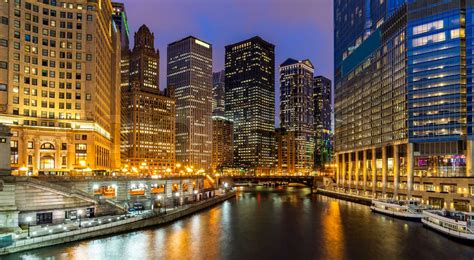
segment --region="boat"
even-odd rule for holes
[[[474,213],[472,212],[451,211],[443,210],[424,210],[423,213],[422,223],[426,226],[449,236],[460,239],[474,241]]]
[[[420,221],[423,216],[423,209],[427,208],[421,205],[419,201],[413,200],[377,200],[373,199],[371,205],[371,209],[376,212],[396,217],[413,220]]]

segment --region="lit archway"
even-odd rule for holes
[[[53,156],[49,156],[50,155],[46,156],[42,156],[40,159],[40,168],[43,169],[54,169],[55,167],[55,160]]]

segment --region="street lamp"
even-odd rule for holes
[[[78,213],[79,227],[80,229],[81,227],[81,216],[83,212],[80,208],[77,212]]]
[[[26,216],[26,220],[28,227],[28,236],[26,237],[30,238],[30,227],[32,219],[31,215],[30,217],[29,215],[27,218]]]
[[[162,204],[161,203],[161,195],[158,195],[157,198],[160,204],[159,213],[161,213]]]

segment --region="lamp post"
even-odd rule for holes
[[[79,227],[80,229],[81,227],[81,216],[83,212],[82,210],[78,210],[77,213],[78,213]]]
[[[26,220],[28,227],[28,233],[27,237],[30,238],[30,227],[32,219],[31,215],[30,217],[29,215],[27,218],[26,216]]]
[[[176,207],[180,206],[179,205],[180,196],[179,192],[177,192],[175,193],[176,199]]]
[[[158,195],[157,198],[160,204],[159,213],[161,213],[162,204],[161,199],[161,195]]]
[[[166,196],[167,198],[166,194],[167,184],[167,180],[165,179],[164,194],[164,204],[163,202],[165,210],[165,214],[167,213],[166,204]]]

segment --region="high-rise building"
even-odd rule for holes
[[[130,67],[128,87],[122,87],[122,149],[124,153],[124,166],[133,172],[141,172],[147,174],[165,174],[173,171],[175,164],[175,102],[172,92],[159,90],[159,51],[154,49],[154,34],[143,24],[134,35],[134,46],[129,56]]]
[[[314,118],[315,142],[315,148],[314,161],[316,168],[322,169],[327,163],[331,162],[332,154],[332,144],[331,140],[332,136],[332,99],[331,80],[322,76],[318,76],[314,78],[313,100],[314,102]]]
[[[129,37],[130,35],[127,16],[124,3],[112,2],[112,18],[115,26],[120,34],[121,55],[120,60],[120,73],[121,81],[120,86],[121,96],[120,94],[122,104],[124,102],[123,98],[127,95],[124,94],[130,89],[130,82],[129,78],[130,74],[130,54]],[[121,114],[121,129],[120,133],[121,137],[120,147],[121,162],[124,166],[126,164],[126,160],[128,156],[128,152],[126,147],[129,147],[128,136],[124,130],[123,126],[127,124],[127,120],[128,118],[123,115],[127,113],[127,111],[122,109]]]
[[[167,50],[167,85],[175,90],[176,101],[176,161],[184,166],[192,166],[196,169],[210,169],[212,157],[212,45],[194,37],[190,36],[180,40],[169,44]]]
[[[315,147],[314,116],[313,85],[313,81],[314,67],[309,60],[304,60],[300,61],[290,58],[283,62],[280,66],[280,125],[289,135],[293,136],[292,140],[296,143],[290,145],[294,148],[294,166],[287,168],[287,174],[297,174],[302,173],[307,174],[313,171],[314,159],[313,155]]]
[[[472,109],[472,79],[471,66],[472,53],[474,2],[461,0],[435,1],[420,0],[398,1],[359,0],[339,1],[335,3],[335,142],[338,184],[348,189],[357,189],[375,196],[411,197],[426,201],[435,207],[444,208],[469,209],[473,203],[465,198],[474,192],[474,181],[466,177],[473,176]]]
[[[234,122],[234,166],[248,169],[254,172],[269,172],[275,165],[274,153],[275,93],[275,59],[274,46],[259,37],[255,37],[227,46],[226,45],[225,64],[225,116]]]
[[[83,0],[66,3],[51,1],[0,1],[0,16],[2,20],[0,27],[0,122],[11,127],[13,135],[11,141],[11,162],[15,174],[99,174],[119,167],[120,85],[120,40],[112,19],[112,5],[110,1],[94,2]]]
[[[222,171],[225,167],[229,167],[229,168],[233,166],[233,122],[223,117],[217,116],[212,116],[213,124],[213,131],[212,154],[212,171]]]
[[[213,112],[213,116],[217,116],[224,117],[225,115],[225,74],[224,70],[221,71],[213,73],[213,87],[212,91],[213,97],[212,108]]]
[[[124,51],[128,51],[129,49],[129,28],[127,16],[124,3],[112,2],[112,9],[113,7],[112,14],[112,18],[114,22],[118,32],[120,32],[120,38],[121,50]]]
[[[276,149],[275,147],[276,152],[276,156],[277,164],[276,166],[277,174],[284,175],[292,175],[296,173],[296,140],[295,136],[296,132],[290,132],[283,128],[276,128],[275,131]]]

